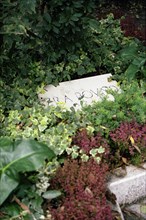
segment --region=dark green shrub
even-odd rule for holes
[[[105,73],[109,72],[113,74],[117,80],[126,78],[130,81],[134,79],[142,79],[146,81],[146,70],[145,72],[146,64],[146,51],[145,53],[146,48],[139,40],[131,37],[125,37],[120,25],[120,19],[114,19],[114,15],[111,13],[104,19],[98,21],[92,20],[89,21],[89,29],[91,29],[92,35],[90,39],[89,54],[91,54],[92,58],[97,65],[99,71]]]
[[[1,19],[1,31],[0,35],[2,44],[1,46],[2,54],[0,57],[0,63],[2,67],[1,75],[10,82],[10,80],[19,74],[27,78],[32,63],[36,62],[40,62],[47,65],[51,62],[57,63],[65,57],[68,51],[73,51],[81,47],[81,44],[86,42],[85,36],[87,23],[86,20],[93,12],[95,6],[92,0],[88,1],[84,0],[76,1],[77,0],[71,1],[62,0],[56,1],[43,1],[45,0],[27,1],[22,0],[16,1],[8,1],[4,0],[1,4],[1,10],[2,14]]]

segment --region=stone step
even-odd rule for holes
[[[113,175],[111,179],[108,184],[108,189],[109,187],[110,191],[116,195],[117,201],[120,205],[130,204],[142,198],[146,197],[146,169],[139,168],[132,165],[126,167],[126,172],[127,174],[123,177],[117,177]],[[142,166],[145,168],[146,168],[146,163]]]

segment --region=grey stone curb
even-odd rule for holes
[[[112,193],[113,192],[116,196],[117,198],[117,202],[121,205],[130,204],[142,198],[146,197],[146,170],[141,168],[138,168],[134,166],[130,165],[131,166],[127,166],[126,169],[127,173],[125,177],[119,177],[113,176],[108,184],[108,187]],[[146,162],[143,166],[146,168]]]

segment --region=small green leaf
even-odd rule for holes
[[[89,160],[89,156],[85,154],[81,155],[81,158],[83,162],[87,162]]]
[[[99,154],[106,152],[105,151],[105,150],[101,145],[97,150]]]
[[[90,154],[94,157],[95,157],[98,151],[98,150],[99,149],[95,148],[90,150]]]
[[[78,76],[79,74],[80,76],[84,74],[85,74],[86,71],[84,67],[83,66],[79,66],[77,69]]]
[[[98,32],[100,32],[99,27],[99,22],[98,21],[94,19],[90,19],[89,21],[89,25],[92,30],[92,31],[100,33]]]
[[[57,27],[53,26],[53,31],[57,34],[59,34],[59,29]]]
[[[99,157],[95,157],[94,160],[99,164],[101,160],[101,158]]]
[[[43,195],[42,194],[43,198],[47,199],[51,199],[50,200],[58,197],[61,196],[62,192],[61,194],[61,191],[57,190],[48,190],[50,191],[46,191]]]
[[[80,155],[76,152],[72,152],[72,158],[75,159]]]

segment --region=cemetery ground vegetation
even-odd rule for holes
[[[1,67],[0,92],[0,185],[4,186],[0,190],[0,219],[7,219],[38,220],[44,219],[48,220],[52,218],[61,220],[76,219],[80,216],[82,220],[87,219],[99,220],[116,219],[117,214],[112,211],[107,198],[106,183],[112,171],[116,168],[132,164],[140,166],[146,161],[146,51],[144,29],[144,23],[139,23],[145,6],[143,1],[129,1],[124,5],[127,10],[123,15],[122,5],[116,1],[112,1],[111,8],[108,1],[81,0],[75,1],[58,0],[46,1],[30,0],[12,1],[3,0],[0,4],[1,8],[0,32],[1,48],[0,63]],[[108,73],[112,74],[120,86],[121,92],[108,90],[108,93],[113,95],[115,101],[109,101],[105,96],[102,101],[87,105],[81,101],[82,110],[76,110],[72,107],[69,111],[61,102],[57,107],[51,106],[45,107],[39,103],[38,93],[44,92],[44,86],[51,83],[55,85],[62,81],[76,79],[83,77]],[[137,24],[133,18],[133,9],[137,16]]]

